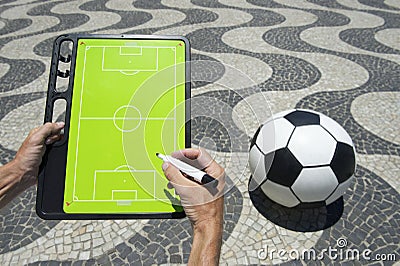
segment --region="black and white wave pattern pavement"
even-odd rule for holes
[[[225,201],[225,226],[221,260],[221,264],[278,264],[284,262],[277,258],[258,258],[257,251],[267,246],[271,249],[296,249],[313,248],[318,251],[330,246],[334,249],[339,239],[346,239],[348,248],[371,249],[373,254],[395,254],[400,261],[400,180],[400,2],[396,0],[304,0],[300,1],[284,0],[138,0],[134,1],[116,0],[37,1],[25,0],[1,0],[0,5],[0,165],[10,161],[29,130],[42,123],[52,43],[56,36],[66,33],[142,34],[172,34],[185,36],[191,41],[193,60],[212,60],[212,64],[193,73],[214,82],[195,82],[192,93],[194,98],[222,103],[230,108],[213,107],[203,116],[193,118],[193,144],[210,148],[216,159],[225,166],[232,184]],[[358,166],[354,183],[344,196],[344,209],[341,218],[333,225],[323,230],[311,230],[305,233],[287,229],[290,224],[280,226],[268,220],[258,212],[251,202],[247,187],[250,174],[246,166],[249,141],[258,124],[250,118],[249,104],[258,117],[266,118],[273,113],[292,108],[306,108],[322,112],[342,124],[352,137],[356,147]],[[131,264],[138,265],[186,263],[191,249],[191,229],[188,220],[44,221],[36,216],[34,209],[36,190],[31,188],[0,211],[0,265],[58,265]],[[221,80],[229,82],[233,74],[225,65],[231,66],[250,77],[255,86],[232,82],[234,89],[215,85]],[[292,215],[309,215],[311,219],[317,219],[321,213],[305,212]],[[346,263],[325,258],[317,264]],[[384,262],[360,261],[371,264]],[[220,124],[221,119],[230,125]],[[302,264],[301,260],[290,263]],[[395,261],[386,261],[390,266]]]

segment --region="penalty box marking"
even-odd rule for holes
[[[106,54],[106,49],[110,52],[111,49],[115,49],[115,47],[109,47],[103,47],[103,54],[101,67],[102,71],[109,72],[136,72],[135,74],[140,71],[143,72],[151,72],[158,71],[158,67],[159,47],[148,47],[144,46],[138,47],[136,48],[141,48],[141,52],[137,54],[126,54],[122,53],[122,48],[128,48],[120,45],[118,55],[123,58],[124,57],[131,57],[130,59],[126,58],[124,59],[129,61],[125,62],[123,62],[128,64],[128,66],[133,63],[138,59],[134,57],[144,57],[143,52],[144,54],[143,50],[151,50],[149,49],[155,50],[155,66],[150,65],[150,67],[141,69],[133,67],[133,68],[127,67],[129,68],[121,68],[105,66],[106,62],[104,62],[108,60]],[[120,60],[117,65],[121,65],[122,63]],[[134,47],[128,47],[132,49]],[[145,60],[145,62],[147,61],[149,60]]]
[[[132,176],[131,177],[140,188],[144,191],[148,193],[152,193],[152,195],[153,199],[138,199],[137,190],[135,190],[136,192],[136,200],[134,201],[157,201],[156,195],[156,171],[154,170],[95,170],[94,176],[93,195],[92,200],[80,200],[78,201],[94,202],[92,201],[106,202],[110,202],[125,201],[126,199],[117,200],[113,198],[113,191],[126,191],[128,190],[118,189],[112,189],[112,194],[111,199],[107,200],[103,199],[102,200],[96,199],[96,186],[98,179],[97,173],[109,174],[124,173],[145,173],[147,174],[152,173],[153,178],[153,182],[152,187],[153,187],[153,191],[148,191],[145,189],[143,189],[143,183],[139,182],[137,179]],[[130,192],[133,189],[129,189]],[[124,182],[126,182],[125,179]]]
[[[133,201],[137,201],[137,190],[112,190],[112,198],[113,202],[114,200],[114,194],[117,193],[120,195],[131,193],[135,194],[134,195],[134,197],[129,197],[121,199],[119,199],[115,200],[116,201],[118,206],[130,206]]]
[[[129,46],[125,47],[121,46],[120,49],[120,55],[142,55],[143,51],[143,47],[141,45],[140,47],[134,46]],[[123,52],[123,50],[133,50],[133,51],[137,50],[138,48],[140,52],[136,53],[128,52]]]
[[[130,197],[123,199],[118,199],[121,200],[137,200],[137,190],[112,190],[112,200],[114,200],[114,196],[117,192],[117,194],[122,194],[120,195],[126,194],[133,193],[134,197]]]

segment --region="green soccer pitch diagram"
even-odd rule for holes
[[[168,153],[185,148],[185,42],[181,40],[151,39],[104,39],[89,38],[77,40],[76,56],[68,142],[63,208],[65,214],[116,214],[181,212],[182,207],[175,205],[180,199],[167,186],[168,182],[161,169],[162,161],[155,156],[156,152]]]

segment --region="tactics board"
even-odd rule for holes
[[[45,121],[51,121],[54,100],[61,98],[67,100],[65,136],[63,140],[53,145],[45,155],[43,168],[39,180],[37,206],[37,212],[41,217],[61,219],[128,218],[165,218],[184,217],[184,212],[179,204],[179,197],[166,187],[168,182],[161,169],[162,161],[154,155],[158,152],[169,154],[174,151],[190,146],[190,105],[188,99],[190,98],[189,69],[187,62],[189,58],[189,43],[185,38],[165,36],[120,36],[75,35],[71,36],[60,36],[55,42],[49,86]],[[57,92],[56,83],[60,78],[69,78],[68,90]],[[62,55],[62,42],[72,41],[71,55]],[[59,66],[70,62],[69,70],[62,72]]]

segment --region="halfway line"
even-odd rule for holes
[[[174,120],[174,118],[163,118],[159,117],[143,118],[120,118],[102,117],[82,117],[79,119],[84,120]]]

